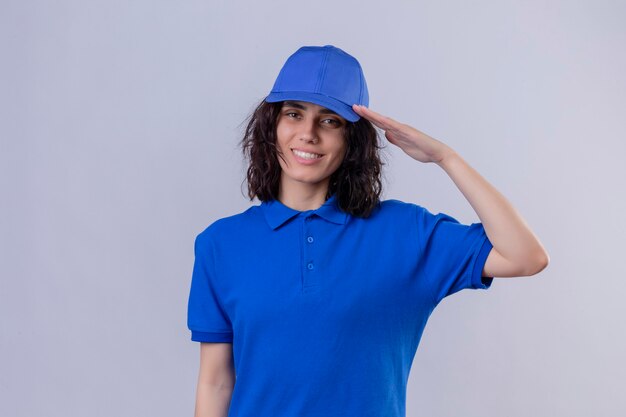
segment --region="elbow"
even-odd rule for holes
[[[550,261],[550,258],[548,253],[544,251],[544,252],[533,261],[528,263],[529,267],[526,274],[528,276],[536,275],[545,269],[548,265]]]

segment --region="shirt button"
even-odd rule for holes
[[[315,239],[311,236],[308,236],[307,238],[307,242],[312,243],[314,240]]]
[[[307,267],[308,267],[309,270],[312,270],[314,267],[313,263],[308,263]]]

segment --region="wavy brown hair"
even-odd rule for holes
[[[384,147],[379,144],[379,139],[375,126],[368,120],[362,117],[357,122],[347,122],[344,131],[347,147],[344,159],[338,169],[331,175],[326,196],[327,200],[334,192],[339,207],[349,214],[360,217],[368,217],[380,201],[382,190],[381,176],[383,163],[378,152]],[[256,196],[261,202],[278,198],[281,170],[278,160],[276,141],[277,120],[284,102],[266,102],[265,97],[243,123],[247,123],[244,135],[239,144],[245,158],[249,163],[246,176],[248,195],[251,202]]]

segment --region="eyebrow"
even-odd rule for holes
[[[284,101],[283,106],[286,107],[292,107],[297,108],[302,110],[306,110],[307,108],[306,106],[294,101]],[[322,108],[320,111],[321,114],[330,114],[339,116],[337,113],[331,110],[326,108]]]

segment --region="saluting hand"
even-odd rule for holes
[[[440,163],[448,153],[454,152],[451,148],[445,144],[406,124],[401,123],[389,117],[380,114],[364,106],[354,104],[352,109],[360,116],[365,118],[370,121],[376,126],[385,131],[385,137],[393,144],[399,147],[412,158],[424,163],[431,162]]]

